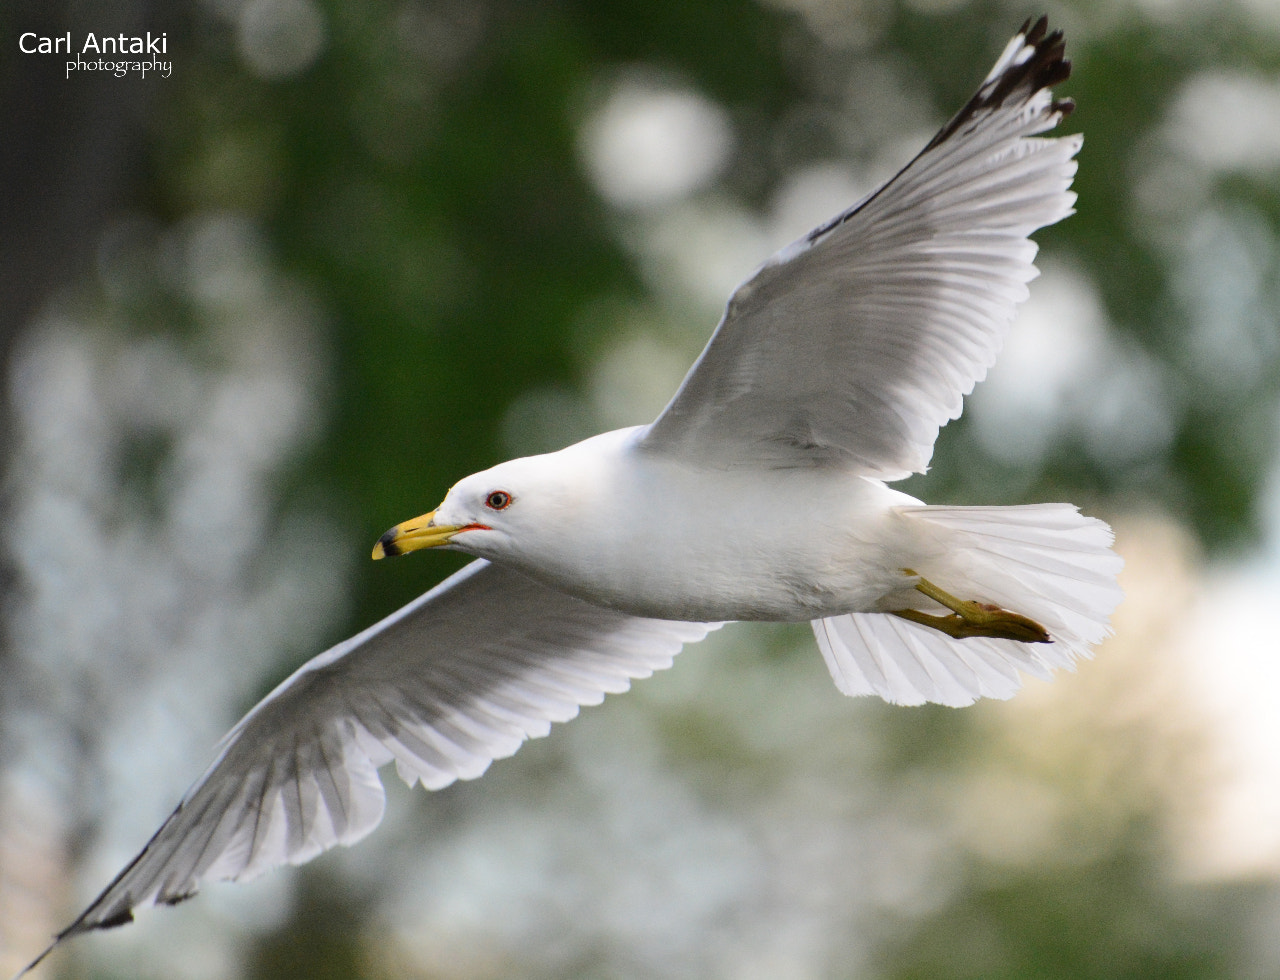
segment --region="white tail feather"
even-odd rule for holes
[[[1033,644],[992,638],[955,639],[936,630],[884,613],[857,613],[812,621],[815,636],[837,687],[847,695],[877,695],[892,703],[966,705],[980,697],[1009,698],[1022,686],[1019,671],[1047,679],[1055,668],[1071,669],[1078,658],[1090,656],[1092,647],[1110,634],[1109,617],[1123,596],[1115,579],[1124,561],[1111,550],[1112,534],[1108,526],[1063,503],[1011,507],[901,507],[904,519],[929,525],[929,537],[943,544],[916,569],[926,578],[962,599],[991,603],[1033,619],[1046,628],[1053,642]]]

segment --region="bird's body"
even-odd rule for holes
[[[556,453],[510,461],[459,481],[436,510],[391,529],[375,548],[375,557],[435,546],[464,551],[479,559],[403,609],[305,664],[250,712],[223,741],[218,757],[144,849],[58,939],[127,922],[138,906],[181,901],[205,879],[242,879],[359,839],[378,824],[385,800],[376,769],[393,760],[404,779],[434,788],[482,774],[491,761],[671,661],[680,648],[730,619],[808,621],[838,689],[899,703],[965,705],[981,697],[1010,698],[1027,672],[1042,677],[1091,653],[1121,596],[1109,527],[1066,504],[984,507],[928,506],[886,485],[927,467],[937,434],[994,361],[1035,270],[1033,231],[1070,215],[1078,136],[1044,137],[1072,107],[1049,92],[1070,73],[1060,34],[1048,34],[1044,19],[1015,36],[973,98],[895,178],[768,261],[735,292],[714,335],[667,408],[652,424],[597,436]]]
[[[708,469],[686,460],[644,450],[641,441],[647,426],[604,433],[555,453],[511,461],[467,479],[482,487],[522,487],[509,511],[513,524],[507,532],[471,532],[465,547],[470,553],[500,561],[545,584],[595,604],[648,618],[717,622],[733,620],[804,621],[837,614],[877,610],[888,595],[911,589],[914,580],[902,570],[921,564],[921,542],[914,540],[908,520],[893,508],[920,501],[841,467]],[[438,523],[470,523],[447,502],[435,512]]]

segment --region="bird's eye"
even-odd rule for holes
[[[496,511],[501,511],[507,508],[512,502],[512,498],[510,494],[505,491],[499,490],[495,490],[488,495],[485,502],[487,507]]]

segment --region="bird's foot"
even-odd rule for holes
[[[913,609],[893,610],[893,614],[909,621],[935,629],[954,638],[990,637],[1030,643],[1051,642],[1051,637],[1045,628],[1030,618],[991,604],[959,599],[920,576],[916,590],[951,610],[953,614],[940,616],[923,613]],[[908,574],[915,575],[910,569],[904,569]]]

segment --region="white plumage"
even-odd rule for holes
[[[1109,528],[1062,503],[1013,507],[929,507],[884,485],[927,467],[937,433],[992,364],[1035,271],[1031,233],[1070,214],[1078,137],[1041,137],[1071,108],[1048,90],[1068,75],[1060,34],[1047,35],[1044,19],[1015,37],[973,99],[902,172],[867,198],[771,259],[733,295],[718,329],[670,404],[652,425],[609,433],[546,456],[511,461],[458,482],[435,512],[388,531],[375,555],[437,546],[466,551],[480,559],[390,617],[307,663],[261,703],[224,738],[218,757],[142,852],[58,939],[128,921],[138,906],[182,900],[207,879],[243,879],[360,839],[381,820],[384,798],[377,768],[393,760],[402,778],[434,788],[475,776],[530,738],[670,663],[681,647],[731,619],[808,621],[839,690],[904,703],[968,704],[979,697],[1009,698],[1025,672],[1041,677],[1090,653],[1121,597]]]
[[[1108,634],[1107,618],[1122,597],[1115,580],[1122,561],[1110,550],[1111,532],[1104,523],[1083,516],[1070,504],[1046,504],[1015,507],[905,507],[898,513],[925,529],[924,534],[942,546],[934,559],[921,565],[927,577],[939,582],[967,582],[971,598],[1022,613],[1046,627],[1053,643],[1024,643],[1001,638],[975,637],[959,640],[895,617],[858,612],[813,621],[814,632],[837,687],[848,695],[875,694],[892,703],[966,705],[981,697],[1010,698],[1021,685],[1018,670],[1046,680],[1054,668],[1068,668]]]

